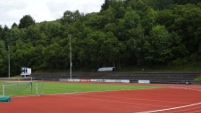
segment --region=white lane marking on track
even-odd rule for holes
[[[201,102],[197,103],[187,105],[181,106],[170,108],[157,110],[148,111],[140,112],[136,112],[139,113],[151,113],[160,112],[173,110],[178,109],[190,107],[198,105],[201,105]]]
[[[190,90],[197,91],[201,92],[201,90],[199,89],[190,88],[184,87],[171,87],[169,88],[178,89],[183,89]]]
[[[74,98],[79,98],[91,100],[98,101],[109,102],[114,103],[118,103],[132,105],[145,106],[155,106],[166,107],[168,107],[164,105],[160,105],[148,104],[144,104],[134,103],[126,102],[118,101],[114,100],[116,101],[105,99],[99,99],[87,97],[76,97]]]
[[[180,103],[182,102],[177,102],[167,101],[163,101],[150,99],[134,98],[122,97],[107,96],[105,95],[100,95],[96,96],[98,95],[94,95],[92,96],[101,97],[107,97],[114,98],[127,99],[140,100],[148,101],[155,102],[169,103]],[[85,94],[80,94],[83,95]]]

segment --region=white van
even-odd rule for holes
[[[23,76],[27,76],[31,75],[31,68],[25,67],[21,67],[21,74],[19,74]]]

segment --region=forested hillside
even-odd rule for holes
[[[8,46],[10,49],[11,69],[12,75],[19,74],[20,67],[25,66],[31,67],[34,70],[69,70],[69,40],[71,36],[73,65],[73,69],[86,68],[95,69],[102,66],[114,66],[119,70],[125,67],[132,66],[170,66],[193,65],[201,65],[201,0],[105,0],[100,12],[96,13],[83,14],[78,11],[64,11],[63,15],[64,16],[54,21],[48,22],[47,21],[38,23],[35,22],[31,15],[24,15],[21,19],[18,26],[15,22],[11,28],[4,26],[0,26],[0,76],[6,76],[8,69]]]

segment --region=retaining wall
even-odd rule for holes
[[[185,72],[187,73],[180,72],[172,73],[166,72],[160,73],[162,72],[81,72],[83,73],[78,72],[75,72],[72,74],[72,78],[75,79],[129,79],[131,83],[137,83],[139,79],[140,80],[150,80],[150,83],[154,83],[171,84],[190,84],[194,83],[195,78],[199,76],[201,73],[201,72]],[[33,78],[34,79],[53,80],[58,80],[61,78],[70,78],[70,77],[69,73],[34,73],[31,75]]]

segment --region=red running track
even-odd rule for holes
[[[0,113],[134,113],[138,112],[145,113],[201,113],[201,86],[174,86],[172,85],[167,88],[156,89],[142,90],[137,90],[115,91],[101,92],[81,93],[69,94],[51,95],[47,95],[28,97],[13,97],[11,102],[7,103],[0,103]]]

